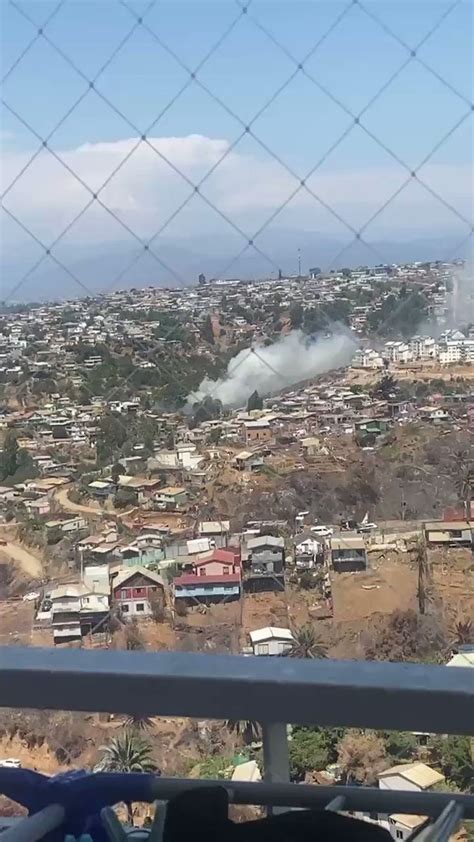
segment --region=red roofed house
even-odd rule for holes
[[[241,586],[241,566],[239,553],[228,549],[217,549],[200,557],[193,563],[191,571],[175,578],[173,582],[175,599],[188,605],[203,603],[229,601],[240,598]]]

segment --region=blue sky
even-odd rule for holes
[[[254,24],[253,16],[301,61],[348,4],[337,0],[278,2],[253,0],[248,12],[200,71],[200,79],[242,119],[247,122],[288,78],[295,66]],[[353,6],[309,60],[305,68],[356,114],[406,59],[407,51],[357,7]],[[421,159],[464,112],[466,104],[417,63],[412,61],[367,113],[366,125],[413,165]],[[144,131],[188,79],[187,72],[140,26],[99,79],[98,88],[139,128]],[[300,73],[255,124],[257,135],[294,165],[308,168],[348,124],[348,116]],[[84,89],[86,83],[40,38],[5,83],[4,97],[42,136],[50,131]],[[44,31],[71,59],[91,79],[133,25],[133,14],[114,0],[68,0]],[[193,70],[240,12],[234,0],[176,2],[158,2],[143,19]],[[461,2],[420,50],[420,57],[467,99],[472,98],[472,3]],[[201,134],[212,137],[235,138],[241,125],[194,83],[158,122],[159,135]],[[59,149],[88,142],[122,139],[133,134],[132,128],[92,92],[53,137]],[[440,0],[367,0],[365,5],[410,46],[416,46],[451,4]],[[3,67],[7,69],[35,33],[34,29],[13,6],[3,2]],[[382,154],[358,132],[334,159],[335,166],[375,164]],[[467,132],[460,132],[439,152],[438,161],[467,162],[471,160]],[[53,1],[18,2],[19,6],[40,26],[57,6]],[[3,129],[12,132],[19,148],[31,148],[35,140],[11,115],[3,114]],[[149,3],[130,2],[130,9],[142,14]]]
[[[416,47],[453,4],[442,0],[364,0],[363,6],[332,0],[253,0],[244,16],[234,0],[155,2],[126,0],[128,7],[114,0],[66,0],[44,31],[90,80],[134,26],[134,13],[144,15],[144,21],[190,70],[194,70],[234,21],[238,22],[197,73],[202,83],[246,124],[283,85],[284,89],[251,126],[257,138],[243,137],[220,166],[218,160],[242,133],[242,123],[193,81],[168,109],[169,102],[189,80],[189,73],[140,25],[97,80],[97,88],[115,107],[115,112],[92,89],[51,137],[50,146],[95,190],[134,144],[138,133],[149,129],[155,144],[194,183],[216,166],[206,183],[207,197],[248,232],[256,230],[283,204],[296,183],[281,161],[302,178],[324,157],[311,181],[311,189],[352,225],[360,227],[400,188],[407,174],[403,164],[416,169],[459,121],[460,125],[420,169],[420,176],[467,219],[472,209],[472,115],[467,116],[472,95],[473,3],[461,0],[419,50],[418,57],[432,68],[432,73],[415,60],[402,69],[409,51],[370,17],[372,13],[411,48]],[[87,88],[85,80],[40,36],[4,82],[4,100],[44,139]],[[187,185],[151,151],[140,147],[101,195],[120,218],[142,236],[149,236],[185,200]],[[5,198],[5,205],[45,241],[59,235],[89,197],[62,167],[45,152],[28,168]],[[408,186],[377,219],[370,232],[376,237],[466,233],[469,227],[425,189],[416,184]],[[38,149],[38,139],[4,107],[1,128],[4,156],[4,189]],[[274,221],[280,226],[313,228],[339,238],[349,230],[302,191]],[[2,0],[2,63],[4,74],[34,36],[36,30],[14,6]],[[211,233],[223,224],[218,214],[207,220],[209,209],[192,201],[166,230],[166,236],[191,238]],[[92,212],[73,229],[79,243],[119,237],[120,229],[111,230]],[[303,65],[308,74],[346,107],[340,107],[301,71],[288,83],[296,65],[262,30],[261,26],[301,62],[333,24],[334,28]],[[14,0],[29,18],[41,27],[58,4],[49,0]],[[357,126],[339,141],[353,120],[348,111],[360,117],[367,132]],[[366,105],[399,69],[397,77],[365,112]],[[3,239],[17,243],[16,233],[8,222]]]

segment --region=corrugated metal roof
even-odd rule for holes
[[[247,547],[250,549],[255,549],[259,547],[270,546],[284,549],[284,538],[270,535],[261,535],[253,538],[250,538],[247,542]]]
[[[121,586],[138,573],[164,588],[164,583],[162,577],[150,570],[142,566],[138,565],[137,566],[129,567],[120,571],[113,581],[112,586],[114,590]]]
[[[446,666],[453,667],[474,667],[474,653],[457,653],[447,662]]]
[[[256,782],[261,781],[262,777],[256,761],[252,760],[240,764],[236,766],[232,775],[232,781]]]
[[[210,521],[200,522],[198,529],[201,534],[211,534],[215,533],[219,534],[223,532],[230,532],[230,521],[226,520],[221,521]]]
[[[209,538],[198,538],[198,539],[187,540],[187,550],[189,554],[206,552],[210,549],[209,542]]]
[[[293,642],[294,638],[290,630],[286,628],[276,627],[265,627],[253,631],[249,633],[252,644],[263,642],[270,639],[283,640]]]
[[[400,824],[410,829],[414,829],[426,821],[427,817],[426,816],[422,816],[410,814],[392,814],[388,817],[398,824]]]
[[[360,537],[348,537],[344,538],[331,538],[330,543],[332,549],[366,549],[366,545],[364,539]]]
[[[440,783],[445,779],[443,775],[424,763],[420,763],[399,764],[388,769],[379,774],[379,779],[395,775],[399,775],[423,789],[427,789],[435,784]]]
[[[200,587],[204,587],[206,584],[210,586],[223,583],[232,584],[234,585],[240,583],[241,579],[240,574],[211,575],[201,576],[193,574],[186,574],[174,578],[174,586],[181,586],[192,585]]]

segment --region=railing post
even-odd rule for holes
[[[287,725],[283,723],[271,723],[267,722],[262,724],[263,744],[264,778],[265,783],[286,783],[290,781],[289,768],[289,757],[287,733]],[[287,811],[285,807],[275,807],[269,806],[267,811],[269,815]]]

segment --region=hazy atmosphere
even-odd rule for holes
[[[137,284],[189,285],[200,271],[216,277],[252,277],[297,271],[299,254],[303,270],[317,264],[327,268],[371,262],[469,256],[472,218],[472,114],[468,97],[472,4],[414,1],[397,14],[398,2],[369,0],[365,5],[299,1],[290,16],[281,2],[255,0],[245,14],[235,1],[198,3],[155,4],[69,3],[67,8],[29,0],[18,5],[2,4],[4,99],[1,117],[3,218],[2,227],[3,297],[34,299],[121,287]]]

